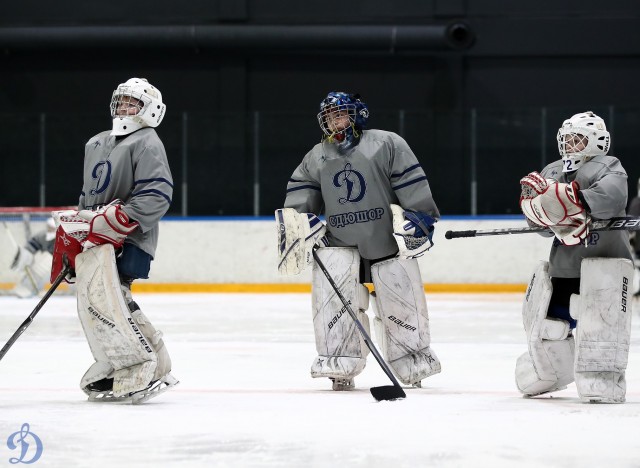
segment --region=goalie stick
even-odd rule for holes
[[[56,278],[47,292],[26,319],[14,333],[0,351],[0,359],[1,361],[8,351],[21,335],[31,324],[37,314],[57,288],[71,270],[65,254],[64,261],[64,267]]]
[[[446,239],[500,235],[538,233],[544,232],[553,233],[550,229],[541,226],[539,227],[505,228],[503,229],[481,230],[453,231],[448,231],[444,234]],[[627,231],[640,231],[640,217],[618,217],[605,220],[596,220],[591,222],[589,226],[589,232],[602,231],[629,230]]]
[[[405,398],[406,394],[378,351],[372,342],[368,334],[352,309],[349,302],[344,297],[333,279],[327,270],[317,254],[318,247],[316,244],[311,251],[317,264],[344,305],[349,314],[354,321],[364,340],[367,346],[387,376],[389,377],[393,384],[392,386],[382,386],[370,388],[371,395],[378,401],[387,400],[395,400]]]

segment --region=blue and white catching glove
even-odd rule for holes
[[[399,249],[399,256],[406,259],[419,257],[422,255],[434,245],[432,240],[436,219],[427,214],[411,210],[406,210],[398,205],[392,204],[390,205],[393,217],[393,234]]]

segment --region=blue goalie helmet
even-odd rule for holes
[[[357,145],[366,126],[369,116],[369,112],[367,106],[361,99],[359,94],[351,94],[343,92],[330,92],[327,96],[320,104],[320,111],[317,116],[320,127],[324,134],[323,140],[337,144],[340,150],[346,150]]]

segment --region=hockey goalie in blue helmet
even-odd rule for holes
[[[369,351],[367,338],[361,332],[369,327],[369,317],[365,312],[371,304],[375,330],[382,348],[381,353],[400,382],[406,385],[420,386],[423,379],[441,372],[440,362],[431,347],[427,304],[417,258],[425,254],[433,245],[434,226],[440,215],[422,165],[404,138],[394,132],[368,127],[368,108],[358,95],[332,91],[321,101],[318,118],[324,136],[304,156],[289,178],[283,208],[276,210],[278,270],[281,275],[297,275],[311,266],[313,322],[317,355],[311,366],[311,377],[329,378],[335,391],[354,389],[354,379],[364,369]],[[357,327],[347,314],[335,311],[345,310],[324,274],[338,279],[343,297],[348,298],[363,328]],[[369,297],[369,290],[362,283],[373,283],[377,295]]]
[[[367,106],[361,99],[359,94],[352,94],[334,91],[329,93],[325,99],[320,103],[320,111],[317,116],[319,124],[324,134],[323,141],[336,144],[341,153],[356,146],[359,142],[362,135],[362,131],[366,126],[369,116],[369,112]]]

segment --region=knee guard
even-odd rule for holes
[[[163,344],[153,328],[139,311],[132,313],[127,304],[121,288],[116,266],[113,246],[107,244],[90,249],[76,257],[76,273],[78,304],[78,314],[92,353],[96,361],[82,378],[81,387],[86,393],[91,394],[91,385],[103,379],[113,379],[112,390],[116,398],[146,389],[163,369],[158,369],[159,357],[156,347]]]
[[[408,385],[418,385],[422,379],[441,371],[440,361],[430,347],[430,332],[427,305],[422,281],[417,260],[392,258],[375,264],[371,268],[371,274],[375,289],[374,311],[376,316],[374,320],[376,336],[386,361],[401,382]]]
[[[519,357],[516,364],[515,376],[517,388],[527,397],[564,389],[573,379],[574,340],[569,334],[570,330],[569,323],[559,319],[547,318],[547,312],[552,293],[552,285],[548,273],[548,263],[542,261],[534,273],[527,290],[522,310],[523,320],[528,342],[528,352]]]
[[[611,403],[621,403],[625,401],[626,387],[625,374],[628,358],[630,338],[632,303],[631,292],[634,270],[632,262],[626,259],[587,258],[582,261],[580,295],[571,295],[571,314],[578,322],[576,333],[577,356],[575,362],[575,379],[579,396],[584,401]]]
[[[340,299],[318,266],[314,264],[312,276],[312,288],[313,322],[318,355],[311,367],[311,377],[325,377],[348,380],[359,374],[364,368],[369,350],[354,322]],[[365,286],[359,283],[360,257],[356,248],[321,248],[317,252],[321,260],[331,275],[339,289],[366,330],[369,331],[369,322],[365,311],[368,307],[368,291]]]

